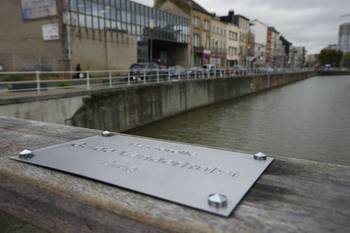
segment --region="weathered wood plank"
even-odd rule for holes
[[[74,176],[12,161],[7,158],[26,148],[34,149],[94,135],[99,131],[58,125],[0,117],[0,209],[51,232],[201,232],[205,233],[216,232],[350,232],[350,168],[345,166],[293,159],[279,158],[275,161],[248,194],[231,217],[227,219],[150,197]]]

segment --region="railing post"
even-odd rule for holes
[[[157,83],[161,82],[160,81],[160,72],[158,68],[157,70]]]
[[[217,78],[217,67],[215,65],[214,72],[214,78]]]
[[[110,69],[109,72],[109,87],[112,88],[112,73]]]
[[[190,74],[189,70],[186,71],[187,79],[188,81],[190,78]]]
[[[207,77],[209,80],[210,76],[210,69],[208,69]]]
[[[198,79],[198,70],[196,68],[195,73],[195,79]]]
[[[40,94],[41,92],[40,77],[40,71],[36,71],[36,84],[37,94]]]
[[[144,69],[144,84],[146,84],[146,78],[147,74],[146,73],[146,69]]]
[[[131,83],[131,78],[130,75],[131,77],[130,71],[129,69],[128,72],[128,85],[132,84]]]
[[[90,90],[90,73],[91,72],[87,71],[87,76],[86,85],[86,89],[89,90]]]
[[[179,71],[178,76],[178,80],[181,80],[181,71]]]
[[[167,70],[168,74],[168,80],[170,83],[171,79],[171,75],[169,69]]]

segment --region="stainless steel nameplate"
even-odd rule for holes
[[[19,161],[54,169],[78,175],[166,200],[223,216],[229,216],[247,192],[273,160],[271,157],[264,160],[257,160],[251,155],[190,145],[123,135],[116,135],[110,137],[96,136],[87,138],[33,151],[31,156],[19,156],[11,158]]]

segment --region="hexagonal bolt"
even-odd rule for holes
[[[266,154],[262,153],[263,152],[259,152],[255,154],[254,157],[255,160],[266,160],[267,158]]]
[[[227,204],[227,197],[223,194],[217,193],[213,193],[208,196],[208,204],[211,206],[218,208],[222,208],[226,206]]]
[[[103,131],[101,134],[101,136],[106,137],[110,137],[114,135],[109,131]]]
[[[32,151],[26,149],[22,151],[19,153],[19,158],[22,159],[31,159],[34,155]]]

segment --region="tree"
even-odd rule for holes
[[[342,63],[344,67],[346,67],[350,68],[350,52],[346,52],[343,57],[343,62]]]
[[[329,64],[333,66],[334,67],[339,66],[343,56],[343,54],[341,51],[333,49],[322,49],[319,55],[319,60],[322,66],[326,65],[324,64]]]

